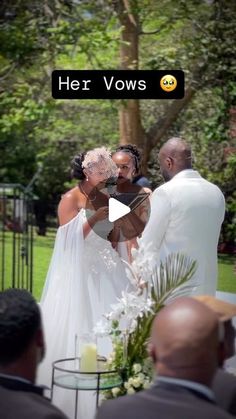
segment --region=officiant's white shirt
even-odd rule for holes
[[[171,253],[180,252],[185,254],[197,261],[198,266],[194,278],[198,287],[192,292],[195,294],[207,294],[214,295],[216,290],[217,282],[217,246],[225,211],[225,200],[223,195],[218,187],[202,178],[198,172],[191,169],[187,169],[180,172],[169,181],[157,188],[153,193],[151,199],[151,211],[150,218],[139,241],[139,245],[143,247],[149,245],[151,249],[155,254],[157,263],[164,259]]]

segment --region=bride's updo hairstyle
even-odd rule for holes
[[[141,154],[137,147],[135,145],[131,144],[127,144],[125,145],[121,145],[118,147],[117,148],[115,152],[123,152],[129,154],[133,158],[135,169],[137,173],[140,171],[141,163]]]
[[[72,165],[72,177],[76,179],[82,180],[86,178],[85,174],[84,174],[82,165],[86,152],[82,152],[80,153],[74,157],[71,163]]]
[[[116,165],[112,160],[110,151],[104,147],[99,147],[101,148],[96,148],[90,151],[81,153],[79,155],[75,156],[72,162],[73,172],[74,177],[81,180],[85,179],[84,168],[88,174],[92,174],[98,171],[103,174],[106,179],[117,176],[117,169]]]

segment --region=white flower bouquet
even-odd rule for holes
[[[131,394],[146,388],[151,384],[153,377],[152,361],[149,357],[147,348],[151,325],[154,317],[159,310],[170,300],[180,295],[185,295],[190,293],[196,284],[192,283],[191,279],[196,269],[196,262],[182,254],[172,254],[162,263],[157,267],[153,262],[153,255],[149,252],[143,252],[142,249],[133,253],[134,261],[131,266],[127,266],[127,273],[130,279],[135,286],[136,291],[130,292],[123,291],[121,298],[118,299],[117,303],[111,306],[112,311],[104,315],[104,320],[99,322],[93,331],[99,336],[110,335],[113,343],[113,350],[108,359],[108,369],[114,369],[122,371],[124,383],[122,387],[104,391],[104,398],[112,398],[127,394]]]

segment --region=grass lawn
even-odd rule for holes
[[[34,254],[33,277],[33,294],[38,301],[40,298],[43,286],[46,276],[52,254],[55,237],[55,230],[49,230],[46,237],[34,235]],[[233,270],[235,260],[235,256],[231,255],[221,254],[219,257],[219,277],[217,290],[227,292],[236,293],[236,276]],[[11,262],[12,258],[11,239],[11,233],[6,233],[6,245],[5,249],[6,257],[5,269],[6,271],[6,277],[11,278]]]
[[[236,293],[236,275],[234,271],[234,265],[236,261],[235,255],[220,254],[218,260],[219,260],[218,269],[219,269],[218,274],[218,285],[217,289],[220,291],[228,292],[232,293]]]
[[[34,236],[33,257],[33,295],[38,299],[40,298],[43,286],[52,254],[55,237],[55,230],[49,231],[46,237],[38,236],[35,232]],[[4,288],[11,287],[12,285],[11,281],[12,281],[13,264],[12,237],[12,232],[8,232],[4,234],[5,239],[4,252],[5,254],[4,273]],[[16,278],[17,276],[17,272],[22,272],[22,267],[21,258],[16,257],[15,270],[16,268]],[[2,280],[2,261],[0,258],[0,280]],[[0,239],[0,256],[2,259],[2,243]],[[22,235],[18,236],[19,240],[22,240]],[[2,288],[3,284],[0,282],[0,289]],[[16,286],[22,286],[17,284],[17,279],[16,281]],[[22,242],[20,242],[19,247],[21,246]],[[23,286],[26,286],[25,281]],[[18,244],[16,246],[18,249]],[[24,273],[25,278],[26,273]]]

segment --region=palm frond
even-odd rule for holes
[[[190,295],[196,286],[196,281],[191,280],[196,271],[197,263],[189,257],[180,253],[173,253],[168,256],[164,262],[161,262],[160,266],[153,268],[151,277],[150,279],[148,292],[154,302],[153,309],[153,313],[144,316],[138,320],[138,326],[134,332],[130,334],[128,346],[129,358],[130,364],[132,364],[136,357],[141,358],[145,357],[146,349],[146,343],[149,336],[152,322],[157,312],[163,307],[166,302],[179,296]]]
[[[175,298],[178,296],[188,295],[191,294],[195,287],[197,286],[196,281],[191,280],[195,272],[197,267],[197,263],[189,257],[181,253],[173,253],[168,256],[164,262],[161,262],[160,266],[153,269],[153,273],[151,279],[151,295],[153,299],[158,305],[162,305],[167,300]]]

